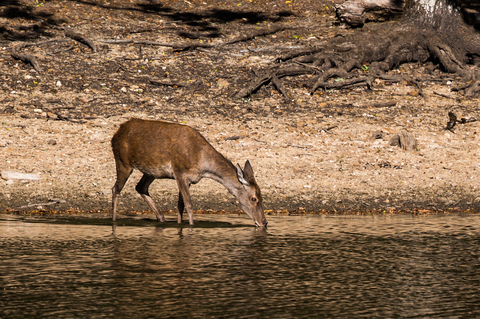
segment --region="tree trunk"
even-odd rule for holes
[[[353,27],[362,27],[365,23],[370,21],[379,22],[390,20],[396,20],[401,17],[404,9],[412,9],[417,10],[421,2],[423,7],[432,8],[436,8],[435,1],[431,0],[418,1],[414,0],[348,0],[342,4],[336,6],[336,14],[339,21]],[[459,0],[457,1],[448,1],[460,11],[464,19],[468,24],[473,25],[480,30],[480,1],[474,0]]]
[[[367,21],[384,21],[401,17],[404,5],[404,0],[350,0],[336,6],[336,13],[337,17],[340,21],[349,25],[352,27],[362,27]]]

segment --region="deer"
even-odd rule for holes
[[[245,212],[254,222],[256,226],[266,227],[267,223],[263,208],[261,191],[255,180],[254,173],[249,160],[246,161],[243,170],[239,164],[235,165],[214,148],[196,129],[186,125],[170,122],[133,118],[120,125],[117,131],[112,138],[111,143],[116,165],[116,181],[112,189],[113,222],[116,220],[117,204],[119,196],[133,169],[139,170],[143,175],[135,188],[155,214],[157,221],[162,223],[166,221],[163,213],[159,211],[148,191],[150,185],[156,179],[175,179],[179,190],[178,201],[178,223],[181,224],[183,212],[187,211],[190,225],[194,225],[192,203],[189,190],[190,185],[198,183],[203,177],[212,179],[223,185],[231,194],[235,196]]]

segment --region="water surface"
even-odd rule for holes
[[[404,216],[342,217],[269,217],[268,231],[253,228],[246,216],[195,216],[198,224],[193,228],[172,223],[162,226],[151,220],[120,219],[114,231],[108,217],[88,218],[69,216],[50,218],[28,218],[0,216],[0,318],[54,317],[59,318],[149,318],[153,317],[198,318],[277,318],[446,317],[451,318],[480,317],[480,217],[459,215],[419,217]]]

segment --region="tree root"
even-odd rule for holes
[[[285,26],[279,24],[273,26],[269,28],[265,28],[257,29],[254,31],[245,36],[242,36],[238,38],[223,43],[223,45],[230,44],[232,44],[240,42],[248,41],[255,38],[256,37],[264,36],[276,33],[286,29]]]
[[[237,98],[245,98],[249,96],[256,91],[261,87],[268,84],[275,78],[274,86],[278,89],[283,96],[288,97],[288,95],[283,87],[277,79],[287,76],[295,76],[308,74],[312,72],[306,68],[294,67],[286,67],[275,71],[263,76],[255,81],[247,88],[241,90],[234,96]]]
[[[465,90],[465,97],[472,97],[478,95],[480,92],[480,81],[478,80],[477,80]]]
[[[38,61],[35,56],[27,54],[19,53],[18,54],[17,49],[20,49],[25,46],[22,44],[16,47],[12,48],[11,52],[11,56],[15,59],[20,60],[25,63],[30,64],[34,67],[37,72],[42,72],[42,70]]]
[[[175,51],[185,51],[198,49],[202,48],[204,49],[220,47],[231,44],[234,44],[240,42],[248,41],[256,37],[264,36],[279,32],[286,29],[283,25],[274,25],[273,27],[267,28],[257,29],[245,36],[241,36],[237,38],[227,41],[213,44],[203,43],[184,44],[180,43],[170,43],[150,41],[140,40],[136,40],[138,41],[127,39],[112,40],[102,39],[98,41],[100,42],[110,44],[132,44],[147,45],[158,46],[171,47]]]
[[[422,63],[429,61],[437,63],[447,72],[464,77],[467,81],[480,78],[475,72],[477,67],[466,66],[477,57],[480,61],[480,37],[471,31],[463,29],[451,37],[436,35],[435,30],[422,29],[407,21],[401,21],[396,26],[386,29],[379,26],[377,30],[370,30],[366,33],[354,34],[349,37],[337,37],[326,43],[311,48],[292,51],[276,58],[275,62],[282,62],[283,68],[291,68],[295,65],[305,67],[298,75],[315,74],[312,78],[308,79],[304,84],[313,95],[318,89],[328,90],[335,89],[339,90],[347,88],[363,86],[370,90],[374,79],[380,79],[390,82],[399,82],[404,81],[416,87],[420,96],[425,97],[420,81],[405,75],[390,75],[386,73],[404,63]],[[280,77],[274,66],[265,75],[258,77],[244,89],[237,93],[236,98],[243,98],[257,91],[261,86],[270,84],[274,75]],[[472,97],[480,93],[480,79],[460,89],[465,92],[464,97]],[[275,88],[284,96],[289,96],[273,82]],[[307,68],[311,72],[304,72]]]
[[[93,52],[97,52],[97,50],[96,46],[94,42],[88,38],[78,33],[71,31],[67,31],[64,35],[74,40],[84,44],[91,48]]]

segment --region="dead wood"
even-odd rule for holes
[[[464,124],[465,124],[478,121],[477,120],[477,119],[473,117],[466,118],[464,117],[459,120],[458,121],[458,117],[451,111],[448,112],[449,120],[445,129],[450,131],[453,133],[455,133],[453,129],[457,123]]]
[[[417,146],[417,142],[415,138],[412,133],[403,130],[392,138],[389,143],[392,146],[398,146],[407,151],[416,150]]]
[[[57,204],[66,203],[66,201],[65,200],[57,199],[50,199],[49,202],[29,204],[14,208],[14,210],[20,210],[29,208],[33,207],[48,206]]]
[[[235,135],[233,136],[225,137],[224,140],[226,141],[233,140],[237,140],[245,138],[246,136]]]
[[[329,131],[338,127],[337,125],[332,125],[334,126],[324,127],[319,129],[320,133],[321,132],[329,133]]]
[[[87,122],[85,120],[69,118],[70,117],[66,117],[58,113],[55,113],[56,117],[57,115],[56,120],[70,121],[68,122],[83,124]]]
[[[97,52],[97,49],[95,43],[87,37],[86,37],[81,34],[71,31],[67,31],[64,35],[76,41],[84,44],[91,48],[93,52]]]
[[[449,111],[448,115],[449,117],[449,121],[445,129],[451,131],[453,133],[454,133],[453,129],[455,126],[458,120],[457,121],[457,117],[453,112]]]
[[[460,100],[458,97],[446,94],[445,94],[438,92],[434,91],[433,93],[436,95],[443,97],[452,99],[456,99],[457,101]]]
[[[391,107],[396,106],[397,101],[388,101],[384,102],[381,102],[375,103],[371,106],[377,108],[387,107]]]
[[[464,124],[474,122],[478,121],[477,120],[476,118],[471,117],[469,118],[461,118],[461,121],[460,119],[459,123]]]

